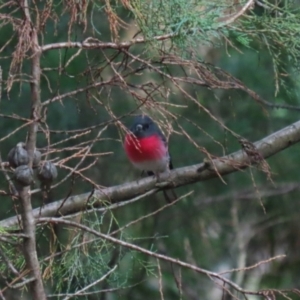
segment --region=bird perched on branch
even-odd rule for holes
[[[173,168],[170,156],[169,154],[167,141],[164,135],[156,123],[148,116],[144,115],[136,116],[130,129],[130,133],[126,134],[124,145],[125,151],[131,163],[137,168],[143,171],[146,171],[148,175],[155,175],[159,181],[159,175]],[[172,202],[177,198],[175,192],[172,190],[164,191],[167,202]]]

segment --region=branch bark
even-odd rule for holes
[[[21,212],[23,231],[25,235],[23,243],[23,252],[27,267],[34,279],[30,284],[31,293],[34,300],[46,300],[46,296],[42,280],[38,258],[36,250],[36,241],[35,237],[36,229],[31,201],[30,186],[19,188],[19,199],[20,199],[22,214]],[[26,147],[30,158],[29,165],[31,168],[36,144],[36,137],[41,108],[40,91],[40,56],[41,54],[38,42],[38,35],[35,27],[31,20],[29,8],[27,0],[24,1],[20,2],[23,10],[25,21],[29,23],[31,28],[31,73],[32,79],[30,84],[31,86],[31,119],[32,121],[29,126],[28,137]]]
[[[156,179],[149,177],[144,179],[100,190],[96,190],[91,197],[91,192],[78,195],[72,196],[67,199],[57,201],[44,206],[43,208],[37,208],[33,210],[33,215],[36,220],[40,217],[63,216],[79,212],[92,206],[88,203],[93,203],[93,207],[101,207],[105,200],[113,203],[122,202],[135,196],[143,194],[157,188],[156,183]],[[194,165],[176,169],[167,174],[162,174],[161,179],[167,183],[158,190],[172,188],[207,180],[215,177],[229,174],[250,166],[248,156],[241,150],[224,157],[214,159],[210,165],[214,165],[214,169],[210,169],[206,168],[204,163]],[[274,133],[255,143],[258,150],[265,159],[299,142],[300,140],[300,121],[299,121]],[[0,221],[0,227],[9,228],[7,227],[18,226],[17,215],[16,216]],[[199,173],[199,168],[204,170]]]

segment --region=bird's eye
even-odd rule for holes
[[[136,131],[142,131],[143,130],[143,126],[140,124],[139,123],[136,127]]]

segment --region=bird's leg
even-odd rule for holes
[[[167,181],[160,181],[160,173],[156,173],[155,175],[157,179],[156,185],[155,186],[159,188],[163,189],[163,192],[164,195],[167,202],[167,203],[171,203],[177,199],[178,198],[174,190],[172,189],[165,190],[164,187],[169,186],[170,182],[171,181],[165,180]],[[167,168],[166,172],[168,173],[168,177],[170,177],[171,173],[169,168]]]
[[[154,172],[154,176],[156,179],[156,185],[159,185],[160,181],[160,173],[158,172]]]
[[[160,182],[160,173],[155,173],[154,176],[156,177],[156,181],[159,182]]]
[[[161,181],[160,174],[159,172],[155,173],[154,175],[156,178],[156,185],[154,185],[160,188],[162,188],[168,185],[169,183],[166,181]]]
[[[144,169],[141,173],[140,177],[142,177],[142,178],[147,176],[147,174],[145,170]]]
[[[171,184],[174,185],[174,182],[170,179],[171,175],[171,169],[169,167],[162,173],[167,173],[167,179],[163,181],[160,181],[160,173],[155,173],[156,179],[157,177],[157,182],[156,186],[161,187],[163,187]]]
[[[169,178],[171,174],[171,171],[169,167],[168,167],[166,171],[168,175]]]

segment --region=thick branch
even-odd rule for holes
[[[98,207],[102,205],[104,201],[117,202],[121,202],[146,192],[157,187],[155,178],[149,177],[141,180],[95,191],[91,200],[91,193],[87,193],[70,197],[66,200],[62,200],[51,203],[43,207],[33,210],[33,214],[36,219],[40,217],[48,217],[58,215],[66,215],[85,210],[89,207],[89,203],[93,203],[93,207]],[[211,164],[214,168],[210,169],[206,168],[204,163],[176,169],[171,172],[169,178],[167,174],[161,176],[161,180],[166,180],[170,183],[164,188],[177,187],[193,183],[228,174],[249,166],[249,160],[246,154],[242,151],[238,151],[230,155],[213,160]],[[255,143],[258,150],[264,158],[269,157],[300,141],[300,121],[299,121]],[[18,226],[17,217],[11,217],[0,222],[0,227]],[[199,168],[204,170],[199,173]]]
[[[46,297],[41,276],[40,268],[36,250],[35,227],[35,222],[31,202],[30,185],[19,189],[19,195],[22,212],[22,225],[25,236],[23,244],[23,251],[26,263],[26,266],[33,276],[34,280],[30,283],[31,293],[34,300],[46,300]],[[33,156],[36,145],[36,137],[41,108],[40,93],[40,55],[41,53],[39,49],[37,32],[31,21],[29,8],[27,0],[21,2],[26,22],[30,23],[31,29],[31,53],[32,57],[31,62],[31,74],[32,78],[31,85],[31,119],[32,121],[29,126],[27,143],[26,147],[30,158],[29,164],[30,168],[32,166]]]

